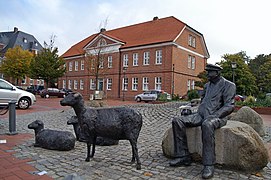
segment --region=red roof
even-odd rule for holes
[[[115,29],[102,32],[105,36],[109,36],[109,37],[125,43],[125,44],[121,46],[121,49],[130,47],[134,47],[144,45],[160,43],[165,42],[172,42],[179,34],[186,25],[186,24],[171,15],[170,17],[163,18],[133,25]],[[69,57],[79,55],[84,53],[83,48],[93,40],[99,33],[90,36],[85,39],[74,45],[67,51],[61,57]]]

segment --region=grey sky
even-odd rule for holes
[[[59,48],[59,55],[63,54],[68,48],[92,34],[98,32],[100,27],[106,25],[107,30],[152,20],[155,15],[161,18],[170,16],[174,16],[203,34],[211,57],[208,62],[212,63],[220,61],[222,55],[229,53],[236,53],[242,50],[246,51],[247,55],[253,58],[257,55],[262,54],[271,54],[270,44],[271,40],[271,24],[269,20],[271,13],[270,9],[271,5],[271,0],[223,0],[225,1],[217,0],[131,0],[127,1],[121,0],[0,0],[0,31],[12,31],[13,27],[17,27],[22,31],[32,34],[42,43],[49,40],[52,34],[57,36],[55,45]]]

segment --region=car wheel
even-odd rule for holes
[[[50,97],[49,94],[46,94],[45,97],[48,98]]]
[[[18,103],[18,107],[21,109],[28,109],[30,105],[30,103],[29,99],[25,98],[21,98]]]
[[[137,102],[141,102],[141,98],[139,97],[137,97],[136,100]]]

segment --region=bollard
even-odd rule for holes
[[[19,134],[16,131],[16,102],[18,101],[14,100],[10,100],[9,103],[9,133],[6,134],[10,135],[14,135]]]

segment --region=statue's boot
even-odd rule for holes
[[[202,174],[202,178],[204,179],[208,179],[213,177],[214,173],[214,166],[212,165],[208,166],[204,166],[204,168]]]
[[[185,156],[179,158],[176,158],[168,163],[170,164],[168,165],[175,167],[185,165],[183,166],[188,166],[192,163],[191,156],[189,155]]]

